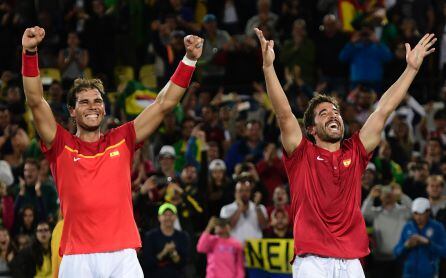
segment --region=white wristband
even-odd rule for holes
[[[182,60],[183,63],[189,66],[195,67],[195,66],[197,62],[197,60],[192,60],[190,59],[185,55]]]

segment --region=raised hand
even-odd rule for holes
[[[204,39],[197,36],[191,35],[189,35],[184,38],[184,43],[186,50],[186,57],[192,60],[197,60],[201,57],[203,48],[204,40]]]
[[[37,46],[43,39],[45,35],[45,30],[39,26],[35,26],[31,28],[27,28],[24,32],[22,39],[22,45],[25,50],[33,51],[37,51]]]
[[[435,48],[431,48],[433,45],[437,40],[437,39],[434,34],[426,34],[412,50],[410,46],[407,42],[405,45],[406,49],[406,59],[408,66],[409,66],[416,70],[419,70],[424,58],[425,57],[435,51]]]
[[[275,58],[274,47],[274,41],[272,40],[266,40],[264,36],[262,31],[257,28],[254,28],[256,34],[258,38],[261,45],[263,61],[263,67],[267,67],[272,66]]]

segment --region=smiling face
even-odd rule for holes
[[[100,92],[96,89],[87,89],[77,93],[77,97],[74,108],[70,108],[70,116],[76,120],[78,130],[82,129],[83,130],[91,132],[99,129],[101,125],[105,115],[105,111],[104,102]]]
[[[333,143],[336,143],[343,139],[344,133],[344,123],[339,111],[335,105],[329,102],[323,102],[316,106],[314,110],[314,125],[308,129],[310,133],[316,140]]]

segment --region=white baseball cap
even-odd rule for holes
[[[159,157],[169,157],[174,158],[176,157],[176,153],[174,148],[170,145],[164,145],[161,149],[159,153]]]
[[[11,168],[8,162],[3,160],[0,160],[0,182],[2,182],[9,186],[14,182],[14,179]]]
[[[412,204],[412,212],[421,214],[426,212],[426,210],[430,209],[430,203],[428,199],[426,198],[419,197],[414,200]]]
[[[224,161],[220,159],[214,159],[209,165],[209,170],[226,170],[226,165]]]
[[[370,162],[369,162],[366,167],[366,170],[370,170],[376,172],[376,167],[374,163]]]

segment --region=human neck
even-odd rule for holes
[[[317,146],[323,149],[327,150],[331,152],[334,152],[340,149],[340,141],[334,143],[323,141],[318,138],[316,138],[316,146]]]
[[[169,226],[161,225],[160,228],[163,234],[167,236],[169,236],[173,235],[174,231],[174,227],[173,226]]]
[[[287,230],[288,229],[282,229],[274,228],[273,230],[276,235],[282,238],[285,237]]]
[[[89,142],[95,142],[99,140],[101,135],[101,132],[99,128],[97,130],[93,131],[88,131],[81,129],[78,125],[77,129],[76,136],[82,140],[82,141]]]
[[[431,203],[435,204],[441,201],[443,199],[439,196],[435,196],[435,197],[430,196],[429,199]]]

